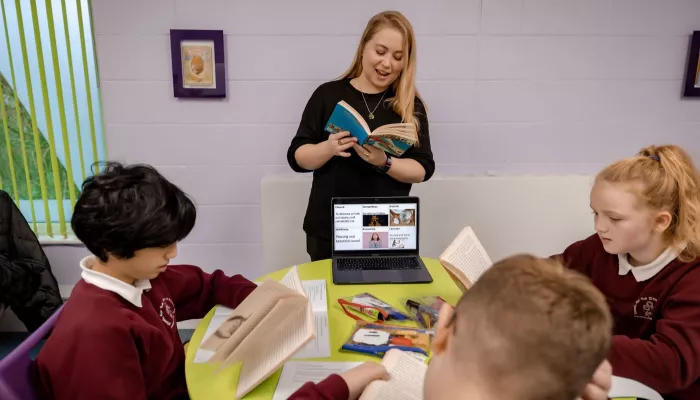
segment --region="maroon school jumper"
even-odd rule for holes
[[[288,398],[288,400],[348,400],[349,396],[349,389],[345,381],[338,374],[334,374],[317,384],[310,382],[306,383]]]
[[[176,321],[201,318],[217,303],[235,309],[257,285],[238,275],[229,278],[220,270],[209,275],[193,265],[169,266],[164,273],[151,281],[139,281],[133,286],[116,282],[111,278],[93,271],[83,271],[83,278],[78,282],[58,319],[57,324],[37,358],[37,374],[43,399],[99,400],[184,399],[188,398],[184,369],[185,353],[176,326]],[[82,264],[94,262],[87,258]]]
[[[617,255],[607,254],[597,234],[586,239],[575,243],[568,247],[563,254],[565,264],[587,275],[606,296],[614,319],[614,333],[612,349],[608,357],[613,367],[613,375],[634,379],[649,386],[663,395],[666,399],[683,400],[700,400],[700,259],[686,264],[674,258],[657,272],[643,274],[638,270],[639,278],[621,266]]]

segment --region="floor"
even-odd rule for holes
[[[30,334],[26,332],[0,332],[0,359],[4,358],[8,354],[26,338]],[[190,339],[195,329],[181,329],[178,330],[183,343]],[[39,352],[43,344],[43,340],[39,345],[34,348],[31,353],[32,359],[34,359]]]

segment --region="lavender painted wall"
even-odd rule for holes
[[[438,174],[543,174],[592,173],[611,160],[630,154],[649,143],[673,142],[686,146],[695,157],[700,156],[700,104],[680,98],[689,34],[700,27],[700,2],[696,0],[453,0],[361,1],[350,7],[325,0],[276,1],[210,0],[93,0],[94,24],[103,99],[105,131],[110,156],[121,161],[153,163],[197,200],[200,216],[194,232],[180,247],[179,262],[194,262],[209,270],[217,268],[257,277],[262,263],[260,181],[265,174],[287,171],[285,153],[307,98],[317,85],[340,74],[348,67],[364,24],[375,12],[391,8],[404,12],[414,24],[418,43],[418,85],[427,102]],[[172,28],[223,29],[226,34],[228,97],[225,101],[182,101],[172,97],[168,30]],[[71,285],[79,278],[78,260],[86,253],[82,247],[47,247],[59,283]]]

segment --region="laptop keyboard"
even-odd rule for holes
[[[420,265],[418,261],[417,257],[343,257],[337,259],[337,270],[395,270],[420,269]]]

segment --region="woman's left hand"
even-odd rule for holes
[[[382,150],[370,145],[361,146],[356,143],[352,146],[359,156],[367,162],[375,166],[380,167],[385,165],[387,160],[387,154]]]

